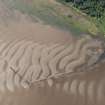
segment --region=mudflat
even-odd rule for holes
[[[7,39],[7,40],[11,39],[9,40],[14,39],[22,39],[26,38],[27,40],[27,38],[32,40],[36,42],[39,42],[52,43],[50,42],[55,43],[65,43],[65,42],[73,40],[73,36],[69,33],[71,32],[63,31],[61,30],[56,28],[49,25],[46,25],[38,23],[33,23],[32,21],[28,21],[23,19],[23,20],[15,22],[8,23],[8,25],[6,26],[1,24],[0,27],[0,35],[1,39]]]
[[[0,105],[66,105],[88,105],[92,104],[99,105],[103,105],[104,99],[104,95],[102,94],[104,90],[103,86],[104,78],[104,70],[99,71],[99,68],[95,68],[95,70],[91,70],[87,65],[94,64],[103,52],[102,44],[101,40],[97,40],[87,35],[82,38],[75,37],[69,32],[52,25],[46,24],[38,18],[36,22],[32,20],[30,16],[14,9],[13,13],[15,18],[10,17],[11,11],[2,3],[4,2],[0,1]],[[24,2],[30,2],[32,1],[24,0]],[[49,1],[50,2],[55,3],[53,0]],[[70,73],[70,75],[66,74]],[[33,79],[33,81],[30,80]]]
[[[40,21],[41,22],[33,22],[31,19],[19,12],[16,13],[16,15],[20,18],[14,21],[11,20],[4,22],[1,20],[0,29],[0,40],[4,41],[5,42],[13,41],[18,39],[19,40],[29,40],[33,41],[37,43],[50,44],[64,44],[72,41],[76,39],[71,35],[71,33],[57,28],[49,25],[44,24]],[[29,89],[25,89],[22,87],[18,88],[13,92],[8,91],[8,89],[3,92],[2,90],[0,93],[0,104],[3,105],[40,105],[64,105],[64,102],[69,102],[68,97],[65,93],[60,93],[59,90],[54,89],[50,87],[49,87],[47,83],[40,82],[32,85]],[[1,12],[3,13],[2,9]]]

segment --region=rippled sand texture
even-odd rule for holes
[[[84,86],[84,82],[89,78],[83,78],[83,86],[81,87],[81,82],[79,76],[81,77],[81,78],[86,76],[83,75],[88,75],[89,70],[79,70],[78,72],[78,67],[88,64],[88,60],[90,60],[96,55],[98,60],[98,55],[100,55],[103,53],[102,46],[102,42],[98,40],[94,39],[89,36],[86,36],[80,39],[79,39],[74,42],[62,44],[57,43],[49,44],[39,43],[32,40],[25,39],[23,40],[15,40],[6,42],[6,41],[1,40],[0,43],[0,57],[1,55],[0,64],[0,68],[1,72],[0,76],[1,82],[0,80],[1,102],[2,103],[5,96],[7,97],[3,105],[9,104],[9,105],[17,103],[20,105],[28,105],[32,103],[32,105],[36,104],[38,100],[38,103],[40,105],[40,97],[44,97],[41,99],[46,103],[50,99],[45,99],[49,97],[50,97],[51,101],[49,102],[54,102],[51,100],[56,100],[53,96],[53,94],[62,97],[60,96],[69,98],[73,95],[74,99],[68,103],[73,103],[76,105],[75,100],[76,96],[78,101],[78,95],[82,95],[83,95],[86,100],[88,99],[88,93],[91,97],[90,96],[88,102],[90,103],[92,99],[94,94],[96,94],[90,89],[95,87],[88,85],[90,86],[88,90],[87,91],[88,86],[86,87]],[[99,93],[97,93],[97,97],[99,97],[99,101],[97,102],[100,102],[100,97],[104,98],[102,97],[100,93],[103,88],[103,83],[102,85],[102,89],[100,90],[99,88]],[[87,101],[81,99],[80,103],[80,105],[82,101],[85,102]],[[95,52],[90,50],[95,48]],[[90,59],[88,58],[87,60],[87,56],[90,56]],[[91,82],[94,83],[94,81],[90,79]],[[66,102],[65,99],[67,98],[64,98],[64,102]],[[54,101],[56,102],[60,102],[60,100],[58,101]],[[37,97],[36,100],[33,98]],[[92,63],[96,62],[94,61],[94,59]],[[82,90],[80,88],[85,88]],[[91,53],[93,53],[92,57]],[[80,76],[81,74],[84,76]],[[51,98],[53,97],[54,99]],[[26,102],[27,99],[27,104]]]
[[[31,18],[27,15],[20,12],[16,10],[12,11],[13,15],[8,8],[6,8],[4,4],[0,0],[0,105],[104,105],[105,101],[104,100],[105,96],[104,91],[105,84],[104,83],[104,63],[98,68],[93,67],[94,63],[97,61],[104,50],[103,47],[103,41],[92,37],[88,35],[84,35],[83,37],[74,37],[70,32],[64,31],[48,25],[44,25],[42,21],[38,20],[38,22],[33,22]]]

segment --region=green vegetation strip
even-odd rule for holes
[[[105,0],[57,0],[60,2],[69,6],[70,7],[71,7],[83,14],[85,14],[85,16],[90,18],[91,22],[95,22],[94,23],[97,27],[99,31],[99,33],[105,35]]]

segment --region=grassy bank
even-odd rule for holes
[[[87,26],[89,26],[91,30],[92,31],[94,31],[95,33],[94,26],[95,24],[95,28],[96,26],[98,30],[98,32],[97,34],[101,35],[105,35],[105,16],[103,16],[100,18],[92,17],[88,15],[83,12],[81,12],[83,11],[75,7],[73,3],[71,2],[67,2],[66,4],[65,0],[56,0],[66,6],[68,6],[71,10],[71,8],[75,10],[77,12],[81,14],[89,21],[94,24],[92,27],[91,25],[90,27],[88,23]],[[102,16],[104,14],[103,12]],[[100,8],[101,8],[101,7],[100,6]],[[99,13],[95,12],[98,13],[96,15]]]

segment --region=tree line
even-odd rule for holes
[[[74,7],[75,7],[79,9],[83,12],[91,16],[92,17],[94,17],[98,19],[103,18],[101,17],[105,16],[105,0],[62,0],[68,3],[72,3]]]

